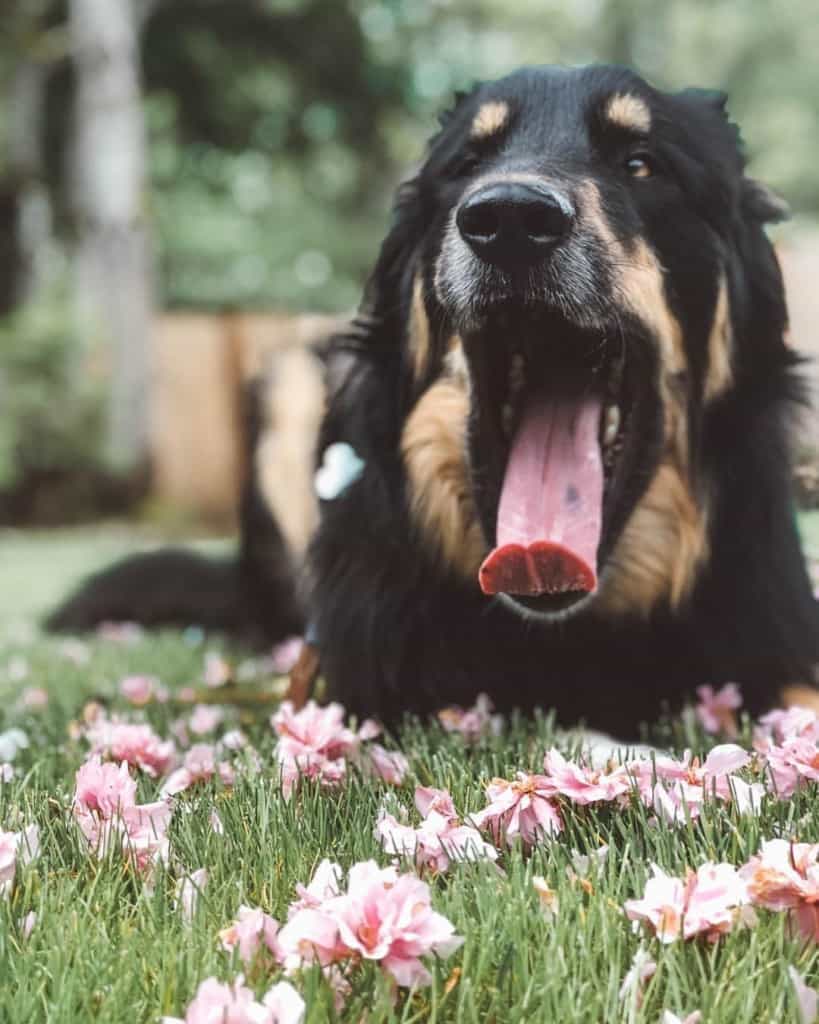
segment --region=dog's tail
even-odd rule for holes
[[[87,578],[65,602],[48,616],[44,623],[46,629],[57,632],[85,632],[104,622],[134,622],[148,627],[197,625],[207,629],[229,632],[255,644],[266,645],[303,631],[303,616],[297,585],[297,573],[285,539],[261,494],[254,472],[248,472],[240,502],[240,542],[237,554],[221,558],[209,557],[185,548],[167,548],[131,556]],[[256,390],[248,396],[247,436],[251,455],[255,448],[260,427]]]
[[[146,626],[170,625],[183,626],[194,624],[207,628],[236,629],[246,614],[238,561],[230,558],[212,559],[184,549],[167,548],[128,557],[88,577],[70,597],[46,619],[46,629],[63,632],[85,632],[106,621],[122,621],[137,622]]]

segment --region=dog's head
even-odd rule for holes
[[[710,410],[729,400],[745,376],[765,365],[766,347],[781,346],[785,315],[779,272],[761,224],[782,216],[783,206],[765,189],[745,176],[737,131],[724,114],[724,96],[698,91],[663,94],[624,68],[531,68],[475,89],[445,118],[418,176],[401,191],[395,221],[370,284],[367,310],[405,349],[410,399],[401,442],[413,515],[423,535],[462,574],[521,614],[555,619],[588,608],[640,613],[685,599],[708,552],[709,485],[700,455]]]

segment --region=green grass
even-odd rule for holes
[[[200,980],[212,974],[229,980],[241,967],[219,948],[217,932],[232,920],[240,903],[260,905],[282,921],[298,881],[307,881],[323,856],[338,860],[344,868],[367,857],[386,864],[372,831],[387,788],[355,775],[335,794],[307,787],[289,803],[281,798],[273,765],[269,707],[238,706],[231,713],[262,755],[263,771],[240,779],[232,791],[211,783],[185,798],[171,825],[173,864],[148,895],[116,858],[96,864],[85,851],[70,816],[73,777],[87,750],[69,728],[91,696],[125,712],[116,684],[125,674],[153,673],[172,689],[201,681],[205,649],[194,636],[165,631],[128,646],[95,638],[86,664],[74,665],[60,640],[24,632],[10,621],[39,614],[83,571],[126,549],[124,536],[76,534],[47,538],[0,534],[5,631],[0,623],[0,730],[19,723],[33,742],[18,758],[19,777],[0,787],[0,829],[15,829],[34,819],[41,827],[42,854],[18,879],[10,899],[0,899],[0,1022],[155,1022],[164,1014],[182,1016]],[[708,859],[740,864],[757,851],[761,838],[781,834],[819,842],[819,803],[815,786],[789,801],[768,803],[759,819],[742,819],[723,805],[708,806],[699,822],[678,828],[651,826],[643,809],[569,809],[563,836],[525,857],[518,851],[502,855],[502,873],[487,865],[458,865],[432,884],[434,907],[452,920],[466,943],[449,961],[431,964],[434,986],[395,1001],[375,966],[365,964],[353,974],[353,994],[337,1019],[328,990],[315,969],[293,979],[307,1001],[309,1024],[328,1021],[601,1022],[657,1022],[666,1007],[683,1016],[699,1008],[707,1024],[798,1021],[786,966],[794,964],[817,984],[819,959],[788,936],[782,916],[761,911],[757,929],[732,933],[711,947],[700,943],[663,945],[634,934],[621,909],[626,898],[642,895],[652,861],[675,875]],[[483,807],[483,784],[493,776],[540,768],[544,751],[556,738],[547,719],[513,722],[504,734],[470,749],[435,726],[408,725],[398,739],[411,761],[412,775],[396,796],[409,809],[416,783],[448,787],[462,812]],[[642,940],[660,965],[641,1008],[619,1001],[619,986]],[[192,927],[185,926],[172,906],[175,877],[204,866],[211,875]],[[590,894],[566,877],[572,849],[590,852],[605,841],[612,849]],[[23,685],[44,685],[52,696],[47,710],[29,715],[16,710],[16,696]],[[559,895],[560,911],[552,922],[543,917],[530,880],[542,874]],[[135,720],[144,715],[163,736],[181,708],[172,704],[129,713]],[[706,738],[682,723],[671,723],[669,737],[707,750]],[[19,922],[32,909],[39,915],[32,935],[24,940]],[[819,516],[808,521],[807,539],[819,557]],[[140,779],[140,800],[155,799],[159,782]],[[25,681],[9,679],[9,671],[21,658],[29,665]],[[215,835],[208,821],[215,806],[224,824],[224,835]],[[247,982],[261,994],[272,980],[253,973]],[[268,681],[252,692],[268,693]]]

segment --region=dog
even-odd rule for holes
[[[407,711],[423,715],[486,691],[500,710],[553,708],[557,717],[623,735],[679,706],[703,683],[739,682],[747,709],[754,714],[782,701],[816,704],[819,614],[800,546],[790,488],[789,429],[803,396],[798,357],[787,342],[787,314],[780,271],[764,225],[784,218],[787,207],[769,189],[747,176],[739,133],[726,114],[726,96],[701,90],[663,93],[626,68],[530,68],[473,88],[443,117],[418,174],[399,188],[394,215],[356,318],[313,359],[326,381],[324,416],[316,416],[319,498],[300,591],[292,584],[294,553],[272,512],[288,500],[288,483],[264,463],[266,425],[255,431],[255,469],[244,492],[242,554],[231,575],[235,608],[272,638],[293,627],[294,607],[304,619],[330,695],[355,713],[394,721]],[[111,614],[155,621],[139,604],[161,586],[162,554],[142,569],[141,598],[113,599],[133,563],[97,577],[53,618],[56,628],[82,627]],[[195,607],[176,618],[197,622]]]

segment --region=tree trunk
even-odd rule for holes
[[[137,17],[133,0],[69,0],[71,48],[77,79],[73,157],[73,192],[78,231],[76,266],[79,306],[84,322],[92,325],[108,348],[110,377],[107,452],[113,467],[123,472],[138,472],[147,462],[149,437],[149,387],[152,310],[151,250],[146,215],[146,150],[140,86]]]

